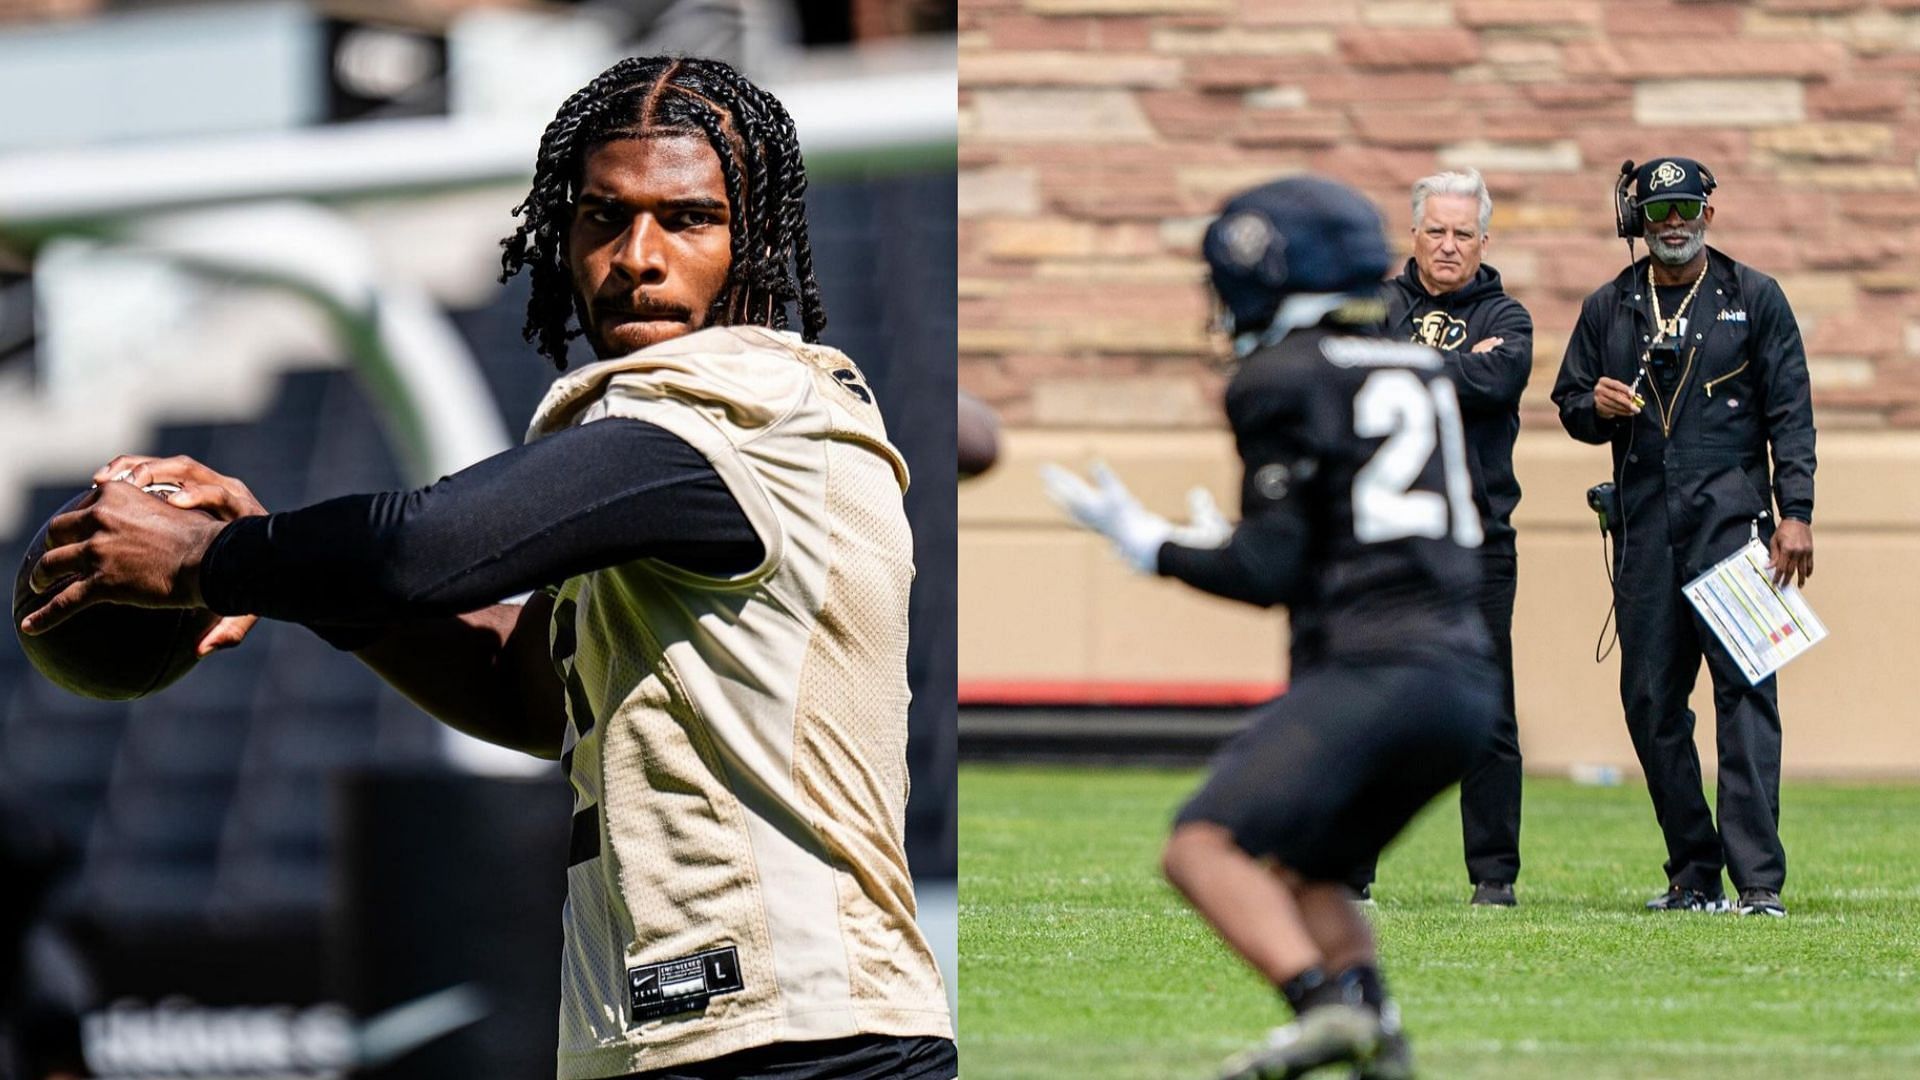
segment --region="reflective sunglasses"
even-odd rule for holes
[[[1703,211],[1705,203],[1696,199],[1664,199],[1645,203],[1642,208],[1648,223],[1659,223],[1665,221],[1671,212],[1677,210],[1682,220],[1689,221],[1697,219]]]

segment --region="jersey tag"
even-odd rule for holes
[[[714,995],[740,991],[744,988],[736,947],[728,946],[678,959],[643,965],[628,969],[631,1020],[637,1022],[660,1017],[704,1010]]]

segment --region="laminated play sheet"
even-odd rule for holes
[[[1685,586],[1683,592],[1753,684],[1759,682],[1827,636],[1827,630],[1795,585],[1775,586],[1768,570],[1769,550],[1756,539]]]

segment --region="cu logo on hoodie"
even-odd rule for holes
[[[1427,313],[1413,323],[1412,341],[1442,350],[1458,349],[1464,345],[1467,337],[1467,327],[1464,321],[1452,317],[1439,309]]]

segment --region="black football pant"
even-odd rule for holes
[[[1617,613],[1622,660],[1620,689],[1627,724],[1669,852],[1665,870],[1671,885],[1719,894],[1723,864],[1736,888],[1782,889],[1786,858],[1777,832],[1781,731],[1774,678],[1750,686],[1737,663],[1707,628],[1681,592],[1683,570],[1670,543],[1663,500],[1648,500],[1649,521],[1633,520],[1616,584]],[[1718,832],[1704,797],[1700,764],[1694,740],[1695,715],[1687,705],[1704,655],[1713,685],[1718,755]]]
[[[1465,858],[1470,884],[1484,881],[1515,882],[1520,868],[1519,846],[1522,770],[1515,702],[1511,628],[1516,592],[1516,557],[1511,554],[1484,554],[1481,558],[1482,581],[1479,608],[1493,647],[1492,658],[1502,680],[1501,704],[1484,751],[1460,782],[1460,801]],[[1369,865],[1365,876],[1350,883],[1357,888],[1373,882],[1377,867]]]
[[[1377,862],[1378,855],[1428,802],[1457,782],[1482,752],[1498,699],[1497,677],[1491,664],[1473,654],[1442,658],[1410,655],[1399,659],[1324,660],[1292,682],[1286,694],[1255,711],[1250,724],[1215,755],[1207,780],[1176,816],[1177,825],[1204,822],[1227,828],[1240,848],[1256,858],[1269,857],[1309,881],[1349,882]]]

